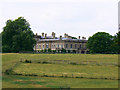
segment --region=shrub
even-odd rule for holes
[[[76,62],[70,62],[70,64],[74,65],[78,65],[77,64]]]
[[[25,63],[33,63],[31,61],[27,60],[25,60]]]
[[[43,61],[42,64],[48,64],[48,62],[47,61]]]
[[[51,52],[51,49],[49,47],[48,52]]]
[[[46,51],[48,50],[44,49],[44,53],[48,52]]]
[[[53,50],[53,53],[56,53],[56,50]]]

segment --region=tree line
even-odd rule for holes
[[[6,25],[7,26],[3,27],[3,32],[1,33],[2,35],[2,52],[7,52],[12,53],[10,52],[18,53],[20,51],[33,51],[33,48],[36,43],[37,42],[33,39],[34,37],[34,35],[30,27],[30,25],[27,20],[22,17],[17,18],[19,19],[11,20],[7,20]]]
[[[30,27],[30,26],[29,22],[25,19],[23,18],[25,17],[18,17],[17,19],[13,20],[7,20],[6,25],[7,26],[3,27],[3,31],[0,33],[0,37],[2,37],[2,52],[10,53],[12,52],[17,53],[21,51],[33,51],[33,48],[36,43],[36,40],[34,38],[34,34]],[[92,36],[88,38],[87,47],[89,49],[90,53],[104,53],[102,54],[109,53],[107,54],[116,53],[114,54],[120,53],[120,31],[113,36],[108,33],[104,32],[98,32],[96,33]]]
[[[90,53],[95,53],[110,54],[116,54],[120,53],[120,31],[113,36],[108,33],[104,32],[98,32],[93,35],[94,36],[89,37],[87,44],[87,48],[89,49]]]

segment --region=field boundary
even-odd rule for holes
[[[99,63],[101,62],[91,61],[84,61],[78,62],[66,60],[41,60],[27,59],[20,59],[20,62],[25,63],[34,63],[47,64],[65,64],[78,65],[91,65],[104,66],[109,66],[110,65],[120,67],[120,65],[115,63],[101,63],[103,62]]]

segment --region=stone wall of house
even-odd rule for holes
[[[88,53],[89,51],[86,47],[86,43],[88,42],[84,41],[85,37],[81,37],[83,38],[81,40],[79,35],[79,37],[75,42],[72,38],[72,37],[67,34],[64,35],[64,38],[67,38],[71,40],[62,40],[62,36],[59,37],[59,41],[57,38],[56,40],[55,34],[56,33],[52,32],[52,36],[47,37],[47,35],[46,33],[44,38],[43,32],[41,37],[40,35],[38,39],[36,35],[36,38],[35,39],[37,40],[37,44],[34,46],[34,50],[37,51],[45,50],[46,48],[46,50],[50,49],[53,50],[57,50],[55,51],[65,49],[67,51],[73,51],[73,50],[77,52],[75,53]]]
[[[67,50],[73,51],[74,50],[79,53],[87,53],[88,49],[86,47],[86,43],[81,43],[77,42],[79,43],[75,42],[69,42],[59,41],[56,41],[52,42],[40,42],[36,44],[35,49],[36,51],[45,50],[45,49],[48,50],[46,49],[57,50],[62,50],[63,47],[66,51]]]

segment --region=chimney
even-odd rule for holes
[[[82,40],[86,40],[86,37],[82,37]]]
[[[68,36],[69,39],[71,39],[71,36]]]
[[[55,39],[55,32],[53,38]]]
[[[37,32],[36,35],[37,37]]]
[[[55,33],[53,32],[52,31],[52,35],[55,40]]]
[[[68,34],[66,34],[66,38],[68,38]]]
[[[47,38],[47,34],[45,32],[45,38]]]
[[[44,37],[44,33],[42,33],[42,37]]]
[[[80,39],[80,36],[78,36],[78,39]]]
[[[52,32],[52,37],[54,34],[54,32]]]
[[[64,38],[66,38],[66,32],[64,35]]]
[[[62,40],[62,36],[60,36],[60,40]]]
[[[83,38],[86,40],[86,37]]]

